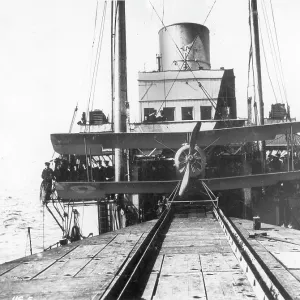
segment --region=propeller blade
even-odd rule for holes
[[[197,122],[192,132],[191,138],[190,141],[190,145],[189,154],[191,155],[195,147],[196,142],[198,133],[200,130],[202,122],[201,124],[201,122]]]
[[[187,187],[189,179],[190,167],[190,162],[188,162],[186,166],[186,170],[182,180],[179,192],[179,195],[180,197],[184,194],[185,190]]]

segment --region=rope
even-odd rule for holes
[[[154,139],[155,141],[160,144],[166,148],[170,150],[174,153],[176,153],[176,151],[174,151],[174,150],[170,148],[166,145],[163,143],[159,141],[155,138]],[[139,150],[143,153],[140,149]]]
[[[210,10],[203,23],[203,26],[206,22],[206,21],[208,18],[211,12],[214,7],[215,4],[217,0],[215,0]]]
[[[268,77],[272,88],[276,103],[278,102],[277,99],[273,84],[272,79],[271,79],[269,70],[267,61],[266,57],[264,44],[262,36],[262,33],[260,28],[259,26],[259,30],[261,38],[261,43],[262,45],[264,58],[266,66]]]
[[[27,231],[26,239],[25,252],[24,256],[26,256],[27,249],[28,241],[28,233]]]
[[[280,64],[279,64],[282,76],[283,83],[283,87],[286,100],[286,102],[288,105],[287,94],[285,83],[284,72],[283,72],[281,56],[279,45],[277,33],[277,30],[274,15],[273,10],[272,1],[270,1],[270,5],[272,14],[272,18],[274,27],[275,34],[277,47],[278,53]]]
[[[98,68],[100,57],[102,46],[102,42],[104,29],[106,12],[107,2],[108,1],[105,1],[103,11],[98,40],[96,54],[95,62],[93,70],[91,86],[89,96],[87,110],[88,113],[89,111],[91,102],[92,100],[92,107],[93,105],[95,90],[96,80],[98,72]],[[93,44],[92,49],[94,45],[94,40],[93,42]],[[97,9],[98,7],[98,1],[97,3]]]
[[[189,65],[190,64],[187,64],[188,68],[192,74],[194,78],[205,95],[207,99],[208,99],[218,115],[221,117],[221,120],[225,121],[225,125],[229,121],[226,121],[220,112],[218,114],[216,108],[216,107],[213,101],[213,100],[207,91],[203,86],[200,81],[198,81],[193,71]],[[185,59],[179,48],[177,44],[170,33],[169,33],[168,29],[165,25],[163,21],[158,14],[157,10],[156,10],[151,1],[152,0],[149,0],[149,2],[163,26],[169,35],[179,54],[183,60],[184,62],[185,60]],[[173,84],[172,85],[171,89],[176,81],[178,76],[178,75],[177,73],[176,79],[175,79]],[[196,36],[195,38],[192,45],[192,46],[197,38]],[[184,64],[183,62],[183,64],[179,71],[180,72]],[[163,103],[167,100],[165,99]],[[161,108],[163,104],[162,104],[160,108]],[[192,48],[191,46],[190,51]],[[169,93],[170,91],[171,90],[170,88]]]
[[[175,79],[174,79],[170,88],[161,105],[158,110],[159,112],[166,101],[167,99],[167,98],[171,91],[175,83],[176,82],[179,75],[182,70],[183,66],[183,63],[179,70],[177,74]],[[164,79],[164,94],[165,92],[165,77]]]
[[[215,209],[216,207],[217,209],[218,204],[217,206],[214,202],[216,202],[214,201],[218,199],[210,189],[205,183],[204,181],[201,181],[203,186],[204,187],[206,191],[208,196],[209,196],[212,203]],[[214,199],[210,196],[212,195],[214,198]]]
[[[282,103],[283,102],[283,98],[281,88],[282,90],[278,76],[278,61],[275,48],[272,34],[271,29],[269,23],[269,21],[265,5],[263,0],[262,2],[262,7],[264,19],[265,27],[266,25],[267,34],[271,52],[271,54],[273,61],[276,78],[281,98]]]
[[[82,222],[81,231],[83,231],[83,227],[84,221],[83,223],[84,213],[84,199],[83,201],[83,205],[82,218]]]
[[[254,68],[253,51],[253,36],[251,22],[251,5],[249,0],[249,25],[251,41],[250,49],[251,53],[251,58],[249,58],[249,64],[251,59],[252,69],[252,74],[253,86],[254,92],[253,94],[254,102],[252,103],[256,104],[256,94],[255,75]],[[255,119],[256,121],[257,117],[255,114]],[[254,125],[257,125],[257,121],[256,124]]]
[[[70,134],[72,131],[73,126],[76,116],[78,109],[78,103],[77,103],[75,108],[74,111],[70,126],[69,131]]]
[[[174,200],[177,195],[177,193],[179,189],[180,185],[182,181],[179,181],[174,189],[171,193],[169,197],[169,200],[172,196],[172,200],[168,203],[170,203],[170,206],[172,204]]]
[[[45,241],[45,207],[43,204],[43,252],[45,249],[45,245],[44,247]]]

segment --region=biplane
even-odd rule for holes
[[[236,127],[201,131],[201,121],[195,123],[195,127],[192,132],[167,132],[125,133],[102,132],[96,133],[52,134],[51,139],[54,150],[59,154],[92,155],[101,155],[103,149],[119,148],[124,149],[152,149],[173,148],[178,149],[174,157],[174,161],[178,176],[178,180],[164,181],[133,181],[111,182],[56,182],[56,188],[58,195],[61,199],[91,199],[100,198],[107,194],[135,194],[160,193],[164,194],[171,193],[180,181],[179,196],[183,195],[187,188],[196,192],[202,180],[212,191],[255,187],[273,185],[279,182],[300,179],[300,171],[281,172],[218,178],[205,178],[205,168],[207,161],[205,149],[211,146],[219,146],[237,143],[244,143],[267,140],[273,140],[277,134],[295,134],[300,131],[300,122],[289,122],[258,126]]]

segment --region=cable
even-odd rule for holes
[[[174,79],[170,88],[166,96],[165,97],[165,98],[162,103],[158,110],[159,112],[166,101],[167,99],[167,98],[171,91],[173,87],[176,82],[179,75],[182,69],[183,65],[182,65],[177,74],[175,79]]]
[[[45,249],[45,245],[44,247],[45,239],[45,207],[43,204],[43,252]]]
[[[190,64],[186,64],[191,73],[206,97],[209,101],[212,106],[215,110],[215,116],[219,116],[222,121],[223,119],[225,126],[229,127],[228,126],[228,122],[230,126],[230,122],[225,119],[221,112],[217,110],[217,107],[213,100],[207,91],[202,84],[196,77],[193,71],[189,65]],[[163,26],[169,35],[179,54],[183,60],[183,62],[186,60],[180,50],[178,46],[172,36],[169,32],[163,21],[158,14],[157,10],[156,10],[151,1],[152,0],[149,0],[149,2]],[[171,87],[172,88],[174,84],[177,79],[179,74],[177,74],[177,75]],[[196,36],[192,44],[192,46],[193,46],[198,36]],[[162,106],[165,102],[167,100],[165,98],[160,108],[160,110]],[[184,64],[185,63],[183,63],[179,72],[180,73],[181,70]],[[167,99],[168,94],[170,93],[171,89],[170,89],[166,97]],[[191,46],[188,53],[191,51],[192,47]]]
[[[206,22],[206,21],[208,18],[211,12],[214,7],[215,4],[217,0],[215,0],[210,10],[203,23],[203,26]]]
[[[96,65],[96,75],[95,75],[93,91],[92,96],[92,103],[91,110],[93,110],[94,99],[95,93],[96,82],[99,69],[99,66],[100,56],[102,48],[104,32],[105,19],[106,15],[107,1],[105,1],[104,5],[104,9],[102,18],[100,32],[99,39],[101,39],[100,42],[99,54],[98,55]]]
[[[282,90],[281,90],[282,88],[280,84],[280,82],[278,74],[278,61],[275,48],[274,45],[272,33],[270,28],[269,21],[265,5],[263,0],[262,2],[262,9],[264,18],[264,22],[266,27],[269,44],[270,46],[271,54],[273,61],[276,78],[282,102],[283,102]]]
[[[266,66],[268,77],[272,88],[276,103],[278,102],[277,99],[275,91],[272,80],[270,76],[270,74],[267,61],[265,51],[265,49],[262,37],[262,33],[260,29],[260,28],[259,26],[259,30],[261,38],[262,45],[264,58]]]
[[[286,102],[288,105],[287,94],[285,83],[284,72],[283,72],[281,56],[279,45],[278,39],[276,25],[273,10],[272,1],[270,1],[271,10],[272,14],[272,18],[274,27],[275,34],[277,47],[278,53],[280,64],[279,64],[281,71],[283,83],[283,87],[286,100]]]
[[[89,96],[87,109],[87,113],[89,112],[91,100],[92,100],[92,104],[93,106],[94,95],[95,91],[96,79],[97,78],[99,61],[102,47],[102,42],[104,29],[106,12],[107,2],[106,0],[104,3],[104,5],[102,17],[99,34],[96,53],[95,60],[95,62],[93,70],[91,86]]]

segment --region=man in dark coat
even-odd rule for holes
[[[52,189],[52,180],[54,176],[53,171],[50,167],[50,163],[48,162],[45,163],[46,166],[42,173],[41,178],[42,176],[43,182],[42,180],[42,185],[46,195],[45,196],[46,200],[49,200],[50,198],[51,193]]]

